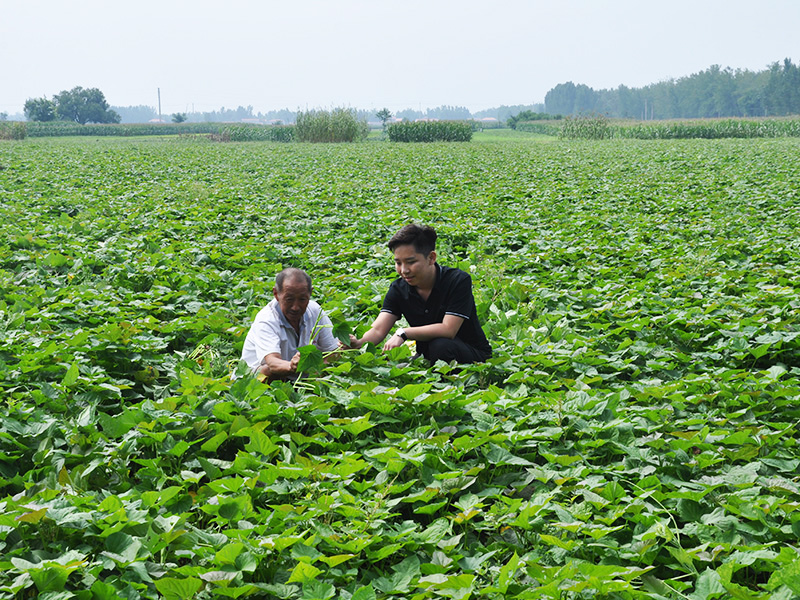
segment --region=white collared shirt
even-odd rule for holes
[[[253,369],[258,368],[266,355],[278,353],[283,360],[291,360],[298,348],[312,343],[324,352],[333,351],[338,347],[338,343],[332,332],[332,323],[316,301],[310,301],[301,321],[299,334],[284,316],[277,301],[273,299],[270,303],[259,311],[245,339],[241,358]],[[316,335],[311,339],[312,331]]]

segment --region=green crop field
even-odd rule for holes
[[[0,144],[0,598],[87,599],[137,598],[424,599],[728,598],[789,600],[800,597],[800,147],[798,139],[568,142],[484,131],[470,143],[417,145],[374,141],[347,145],[229,143],[161,138],[40,138]],[[274,274],[285,265],[307,269],[315,279],[314,297],[331,313],[338,331],[366,330],[395,272],[385,241],[411,220],[433,224],[440,235],[439,261],[471,272],[480,316],[495,353],[486,365],[407,364],[410,349],[346,351],[329,366],[305,350],[301,380],[267,386],[247,376],[231,380],[250,321],[271,296]]]

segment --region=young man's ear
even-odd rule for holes
[[[437,257],[435,249],[434,251],[433,249],[428,256],[428,260],[429,264],[431,264],[435,263]]]

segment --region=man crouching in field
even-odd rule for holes
[[[416,340],[417,351],[433,364],[438,360],[466,363],[482,362],[491,357],[492,351],[478,320],[470,276],[464,271],[439,265],[436,261],[435,243],[437,236],[433,227],[410,224],[400,229],[387,244],[393,253],[396,271],[400,277],[392,283],[384,299],[381,312],[363,337],[350,336],[350,347],[360,348],[366,341],[375,344],[382,342],[396,321],[404,316],[410,326],[404,329],[399,327],[383,346],[384,352],[399,346],[407,340]]]
[[[273,291],[274,297],[267,306],[260,310],[245,339],[241,358],[248,364],[254,374],[264,375],[269,380],[292,378],[296,376],[300,355],[297,348],[313,344],[325,353],[336,350],[339,344],[333,335],[331,322],[318,303],[311,300],[312,284],[310,276],[300,269],[288,268],[277,274]]]

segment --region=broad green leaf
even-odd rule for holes
[[[237,542],[228,544],[215,553],[215,564],[222,566],[232,566],[236,564],[236,560],[240,554],[244,551],[244,544]]]
[[[416,400],[421,396],[427,393],[431,388],[431,384],[409,384],[404,386],[397,391],[397,396],[410,401]]]
[[[42,508],[22,514],[16,517],[15,520],[21,522],[34,523],[38,523],[41,519],[45,517],[47,513],[47,508]]]
[[[305,583],[314,580],[322,571],[309,563],[303,562],[298,562],[294,568],[287,582],[292,583],[296,582],[301,583]]]
[[[303,584],[301,599],[306,600],[327,600],[333,597],[336,592],[334,586],[329,583],[313,580]]]
[[[153,581],[159,592],[168,600],[191,600],[203,585],[202,580],[194,577],[184,578],[164,577]]]
[[[52,591],[57,592],[61,592],[65,585],[68,577],[72,570],[62,565],[50,563],[47,566],[29,571],[29,573],[40,593],[48,592]]]
[[[357,589],[350,600],[376,600],[376,595],[374,589],[372,585],[368,584]]]
[[[512,454],[507,450],[495,444],[491,444],[489,450],[485,452],[486,459],[492,464],[499,465],[512,465],[529,466],[534,464],[527,460]]]
[[[694,590],[689,597],[693,600],[707,600],[724,596],[726,591],[720,580],[719,575],[714,571],[710,569],[705,569],[697,579]]]
[[[311,345],[299,347],[300,358],[297,369],[299,373],[318,372],[323,368],[323,356],[321,350],[315,346]]]
[[[795,594],[800,594],[800,555],[796,554],[794,559],[790,562],[783,565],[771,575],[767,585],[768,589],[775,590],[781,586],[785,586]]]
[[[244,448],[250,452],[256,452],[264,456],[270,456],[279,450],[277,445],[273,443],[267,435],[259,431],[252,431],[250,438],[250,442]]]
[[[499,591],[504,594],[507,592],[509,584],[510,584],[516,572],[519,565],[519,558],[516,552],[514,553],[507,563],[501,568],[497,584]]]
[[[69,387],[74,386],[78,379],[79,371],[77,363],[72,363],[67,372],[62,380],[62,385]]]

